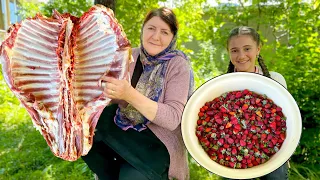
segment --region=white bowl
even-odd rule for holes
[[[239,73],[231,73],[222,75],[209,80],[195,91],[188,101],[183,112],[181,126],[183,139],[187,149],[193,158],[202,166],[213,173],[228,178],[241,179],[256,178],[267,174],[277,169],[287,161],[294,152],[299,142],[302,129],[302,123],[299,109],[292,95],[279,83],[269,78],[253,73],[237,72]],[[282,107],[282,111],[287,118],[286,124],[287,128],[287,133],[286,138],[279,151],[270,158],[266,163],[246,169],[234,169],[223,166],[211,160],[204,150],[201,146],[195,133],[197,124],[199,109],[208,101],[210,101],[224,93],[230,91],[243,90],[248,89],[257,93],[266,95],[275,102],[278,106]]]

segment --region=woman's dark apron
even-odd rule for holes
[[[124,131],[117,126],[114,122],[115,113],[118,107],[116,103],[105,108],[100,117],[96,128],[93,146],[88,155],[82,157],[82,158],[93,172],[98,175],[99,179],[117,179],[121,165],[124,163],[128,163],[149,179],[154,180],[158,180],[168,179],[168,170],[170,161],[169,158],[169,154],[164,144],[155,136],[151,130],[147,129],[140,132],[130,129]],[[138,58],[131,82],[132,86],[135,87],[143,70],[141,62]]]

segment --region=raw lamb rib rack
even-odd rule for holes
[[[128,78],[128,65],[132,60],[130,44],[121,26],[116,20],[112,11],[102,6],[94,6],[80,18],[65,14],[60,14],[54,11],[52,19],[37,14],[34,18],[30,18],[12,26],[9,31],[6,39],[2,44],[0,50],[3,74],[9,87],[27,110],[31,117],[34,125],[42,134],[54,155],[69,161],[74,161],[88,153],[92,146],[94,131],[101,112],[110,102],[103,92],[104,84],[100,80],[102,76],[110,76],[120,79]]]

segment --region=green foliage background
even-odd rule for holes
[[[191,59],[197,87],[206,81],[225,72],[229,61],[225,49],[226,38],[230,29],[239,25],[247,25],[256,28],[260,33],[264,42],[262,54],[269,69],[280,73],[284,76],[287,82],[289,91],[295,99],[301,111],[303,122],[303,131],[300,143],[291,159],[290,179],[320,179],[320,103],[319,99],[320,91],[320,40],[320,12],[318,0],[311,0],[311,3],[304,3],[300,0],[274,0],[274,5],[265,5],[268,0],[253,0],[252,5],[244,6],[245,0],[239,0],[240,6],[231,6],[220,3],[219,7],[208,6],[204,0],[181,0],[174,3],[174,9],[180,24],[178,48],[186,52]],[[93,179],[93,174],[81,159],[75,162],[67,162],[53,156],[44,139],[32,126],[31,119],[5,84],[1,72],[0,81],[0,179]],[[151,9],[160,6],[163,2],[155,0],[134,1],[116,0],[116,16],[122,25],[133,47],[139,46],[140,31],[143,19],[147,12]],[[21,1],[19,14],[24,18],[33,16],[38,12],[50,17],[53,7],[62,13],[67,12],[79,16],[91,6],[92,1],[80,0],[71,1],[57,0],[49,0],[48,3],[35,3],[31,1]],[[210,173],[197,164],[190,156],[190,167],[191,179],[218,179],[220,178]]]

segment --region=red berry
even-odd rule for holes
[[[205,132],[209,132],[213,129],[210,127],[209,127],[205,129]]]
[[[241,139],[240,142],[240,146],[244,147],[245,145],[246,147],[246,142],[245,141]]]
[[[257,135],[254,135],[253,134],[252,139],[257,140],[258,139]]]
[[[270,104],[266,104],[264,107],[268,109],[269,108],[272,106]]]
[[[271,141],[273,144],[274,145],[276,145],[278,141],[278,139],[276,138],[272,138]]]
[[[221,107],[220,110],[220,111],[224,113],[227,112],[226,108],[225,107]]]
[[[217,160],[217,156],[213,155],[215,156],[211,156],[210,158],[215,161]]]
[[[224,159],[224,155],[220,153],[218,155],[219,160],[220,159]]]
[[[223,120],[222,122],[222,119],[218,118],[220,119],[215,119],[215,120],[218,124],[222,124]]]
[[[270,149],[266,148],[261,149],[266,153],[269,154],[269,150]]]
[[[242,129],[240,125],[238,124],[237,123],[234,127],[235,129],[240,130]]]
[[[243,90],[242,94],[245,95],[246,95],[250,92],[248,91],[250,90],[247,89]]]
[[[238,124],[238,119],[235,117],[233,116],[229,119],[231,120],[231,124],[235,125]]]
[[[212,111],[208,111],[205,113],[209,116],[213,116],[214,114],[214,112]]]
[[[236,98],[240,98],[242,95],[242,93],[241,92],[237,92],[235,96]]]
[[[247,110],[248,108],[248,104],[244,104],[242,107],[242,110]],[[246,117],[246,119],[247,119],[247,118]]]
[[[270,123],[270,127],[274,130],[276,130],[276,122],[274,121]]]
[[[224,144],[224,139],[219,139],[218,141],[218,145],[221,146]]]
[[[235,163],[233,162],[229,162],[229,166],[232,168],[235,168]]]
[[[250,129],[251,132],[256,132],[256,126],[252,125]]]
[[[260,103],[261,99],[257,98],[256,98],[255,102],[256,104]]]
[[[232,138],[228,138],[227,140],[229,144],[235,143],[234,142],[234,140]]]
[[[240,130],[237,129],[233,129],[233,134],[238,134]]]
[[[236,155],[237,153],[237,152],[236,148],[233,148],[231,152],[232,155]]]

